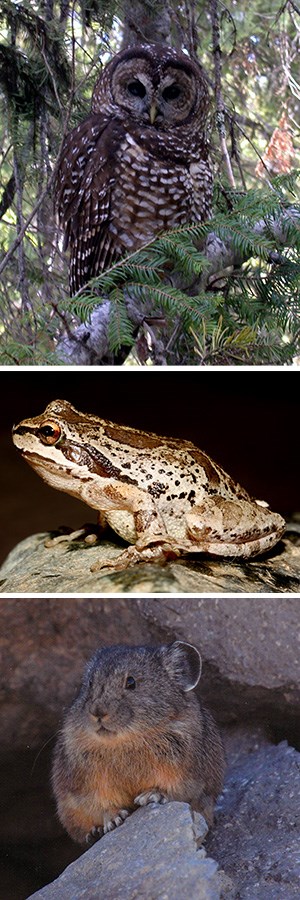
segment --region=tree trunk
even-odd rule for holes
[[[133,44],[143,42],[160,42],[170,44],[171,20],[170,11],[165,2],[150,2],[150,0],[124,0],[123,7],[123,30],[122,49]]]

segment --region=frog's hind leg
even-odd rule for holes
[[[110,558],[100,560],[91,566],[91,572],[96,572],[104,568],[111,568],[115,570],[123,570],[138,564],[143,563],[152,562],[164,564],[169,560],[175,560],[180,554],[181,550],[171,546],[171,543],[167,543],[163,540],[161,540],[140,548],[137,545],[131,546],[117,555]]]
[[[215,555],[243,557],[245,558],[258,555],[272,548],[280,538],[283,533],[285,526],[284,520],[279,515],[272,513],[265,507],[255,501],[240,499],[231,500],[218,495],[205,498],[203,502],[186,515],[186,523],[188,535],[194,544],[195,552],[204,552]]]

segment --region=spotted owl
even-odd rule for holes
[[[204,221],[210,214],[212,187],[212,175],[206,126],[209,103],[207,83],[202,67],[186,54],[160,44],[142,44],[133,46],[116,54],[103,70],[94,88],[91,111],[87,118],[65,137],[56,183],[56,201],[61,225],[66,235],[65,247],[70,245],[70,289],[72,295],[89,280],[117,261],[153,239],[158,233],[187,223]]]

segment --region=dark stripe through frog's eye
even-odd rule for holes
[[[173,83],[166,87],[162,92],[163,99],[167,101],[168,102],[172,100],[176,99],[180,96],[181,90],[180,86],[175,83]]]
[[[126,678],[125,687],[126,689],[133,690],[135,689],[136,685],[135,679],[131,676],[129,676]]]
[[[137,79],[128,84],[128,88],[127,88],[130,94],[137,97],[144,98],[146,94],[146,90],[144,85]]]
[[[47,445],[55,445],[59,440],[61,436],[61,430],[60,426],[56,423],[48,420],[45,424],[38,429],[38,435],[43,443]]]

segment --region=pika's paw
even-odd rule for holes
[[[94,844],[96,842],[103,836],[104,832],[103,827],[101,826],[93,826],[93,828],[87,834],[85,839],[86,843],[90,846]]]
[[[162,804],[168,802],[166,797],[158,790],[153,790],[151,791],[147,791],[143,792],[134,799],[135,805],[140,806],[144,806],[148,804],[153,802]]]
[[[130,815],[130,811],[126,809],[120,809],[116,815],[111,818],[104,817],[104,823],[103,830],[104,834],[108,833],[121,825],[126,818]]]

